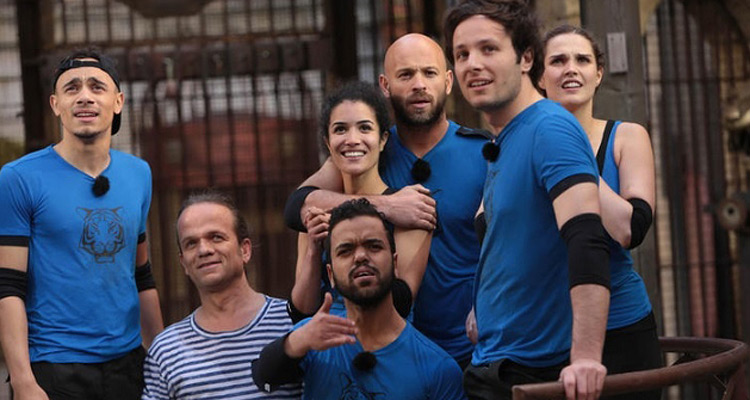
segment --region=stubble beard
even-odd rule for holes
[[[102,134],[103,134],[103,131],[84,131],[80,132],[73,132],[73,135],[77,138],[83,142],[87,144],[90,144],[96,141],[97,138]]]
[[[335,287],[339,294],[361,308],[366,310],[375,308],[383,302],[392,289],[394,278],[394,267],[392,262],[390,273],[383,277],[378,281],[376,290],[366,295],[361,293],[362,289],[356,287],[352,281],[347,275],[347,285],[343,285],[341,281],[335,275],[333,276]]]
[[[390,99],[392,107],[394,111],[394,116],[398,124],[413,128],[426,127],[432,126],[439,121],[443,112],[447,96],[442,96],[438,98],[432,110],[425,114],[410,114],[405,105],[406,99],[402,97],[391,95]]]
[[[489,114],[499,111],[503,110],[505,108],[511,103],[512,99],[504,99],[498,100],[493,102],[483,103],[474,107],[481,112]]]
[[[476,105],[472,104],[473,107],[482,112],[490,114],[495,112],[499,112],[505,109],[518,98],[521,90],[521,77],[519,74],[518,80],[513,82],[507,87],[507,93],[502,93],[496,98]]]

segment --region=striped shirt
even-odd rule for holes
[[[299,399],[301,395],[301,385],[284,385],[272,393],[265,393],[258,389],[252,378],[251,364],[259,355],[265,345],[287,333],[293,326],[286,310],[286,301],[266,296],[265,304],[255,318],[247,325],[235,331],[213,333],[202,329],[195,321],[195,313],[170,326],[157,336],[148,352],[144,367],[145,386],[142,400],[171,399]]]

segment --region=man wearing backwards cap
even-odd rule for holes
[[[0,331],[0,340],[10,375],[10,382],[17,399],[139,399],[142,390],[144,349],[163,328],[158,296],[151,274],[145,235],[146,220],[151,198],[151,177],[148,163],[110,148],[111,136],[118,131],[124,98],[113,61],[95,50],[75,51],[59,63],[54,75],[50,106],[62,125],[62,141],[7,164],[0,170]]]

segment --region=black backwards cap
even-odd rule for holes
[[[54,75],[52,82],[52,90],[54,91],[59,77],[65,72],[71,69],[86,67],[93,67],[101,69],[109,75],[116,85],[119,92],[120,90],[120,82],[118,73],[113,59],[103,54],[96,50],[90,49],[76,51],[76,52],[61,60],[56,69]],[[111,133],[113,135],[118,132],[121,124],[121,114],[114,114]],[[84,58],[92,58],[97,61],[80,60]]]

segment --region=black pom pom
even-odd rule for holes
[[[96,197],[100,197],[108,192],[110,185],[108,178],[100,174],[95,180],[92,189],[93,192]]]
[[[368,371],[374,368],[377,362],[377,360],[374,354],[367,351],[363,351],[355,356],[353,360],[353,366],[357,369],[361,371]]]
[[[499,145],[498,145],[493,142],[488,142],[483,146],[482,151],[483,156],[487,161],[493,162],[497,159],[499,155],[500,149]]]
[[[420,158],[414,162],[411,170],[411,174],[415,181],[420,182],[420,183],[426,181],[430,177],[431,173],[431,167],[429,163]]]
[[[411,310],[412,302],[413,300],[411,290],[406,282],[400,278],[396,278],[393,282],[392,292],[393,302],[398,314],[403,318],[407,318]]]

